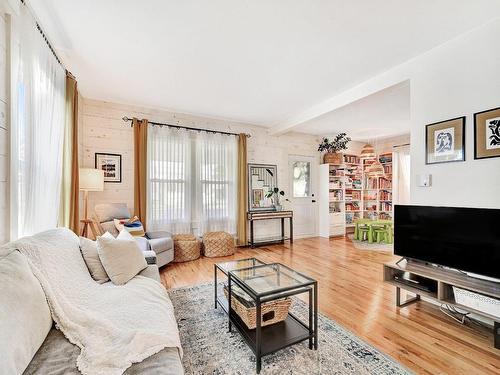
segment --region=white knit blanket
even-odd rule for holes
[[[156,281],[142,276],[137,276],[123,286],[115,286],[111,282],[99,285],[91,278],[80,252],[78,236],[66,229],[56,229],[18,240],[14,245],[27,257],[33,272],[41,284],[46,295],[53,319],[58,327],[70,342],[81,348],[81,352],[77,360],[77,367],[84,374],[100,375],[121,374],[134,363],[139,362],[167,347],[178,347],[182,356],[182,351],[176,322],[171,302],[163,286]]]

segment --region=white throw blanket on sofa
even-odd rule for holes
[[[163,286],[156,281],[142,276],[137,276],[123,286],[116,286],[111,283],[99,285],[92,279],[80,253],[78,236],[66,229],[56,229],[18,240],[14,244],[28,259],[33,272],[40,282],[45,293],[57,328],[61,330],[69,341],[81,348],[81,352],[77,360],[78,369],[84,374],[121,374],[133,363],[139,362],[167,347],[177,347],[182,354],[178,331],[172,305]]]

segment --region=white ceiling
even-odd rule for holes
[[[255,0],[187,0],[177,1],[155,0],[30,0],[31,5],[67,67],[77,76],[81,93],[85,97],[241,121],[266,126],[276,125],[322,101],[428,50],[500,15],[500,1],[496,0]],[[317,121],[311,128],[319,132],[320,126]]]
[[[366,141],[376,138],[384,138],[409,133],[410,129],[410,82],[406,81],[385,89],[320,116],[294,127],[294,131],[320,135],[328,135],[346,131],[353,140],[362,140]]]

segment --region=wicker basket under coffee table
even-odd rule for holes
[[[203,235],[204,256],[209,257],[221,257],[226,256],[233,255],[235,246],[234,241],[234,237],[228,233],[221,231],[216,232],[208,232]]]
[[[201,254],[201,244],[195,236],[191,234],[176,234],[172,236],[174,244],[174,257],[173,262],[184,262],[194,260],[199,258]]]
[[[318,345],[317,328],[318,321],[317,316],[317,281],[297,272],[290,268],[279,263],[265,264],[256,264],[261,262],[253,258],[244,260],[250,266],[243,268],[229,262],[215,266],[215,274],[219,270],[227,272],[228,278],[227,292],[228,298],[225,306],[222,300],[216,296],[216,306],[220,305],[228,315],[229,331],[235,326],[243,338],[255,354],[256,358],[256,371],[260,374],[262,357],[297,343],[308,340],[310,349],[317,349]],[[286,319],[280,322],[266,326],[264,326],[263,306],[271,301],[284,300],[290,297],[302,293],[307,293],[309,302],[308,325],[291,313],[288,313]],[[237,312],[237,307],[232,305],[234,288],[237,287],[236,293],[243,290],[255,306],[256,328],[251,330]]]

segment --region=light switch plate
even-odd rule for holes
[[[424,174],[420,175],[417,175],[417,185],[420,187],[430,187],[432,183],[432,175],[430,174]]]

